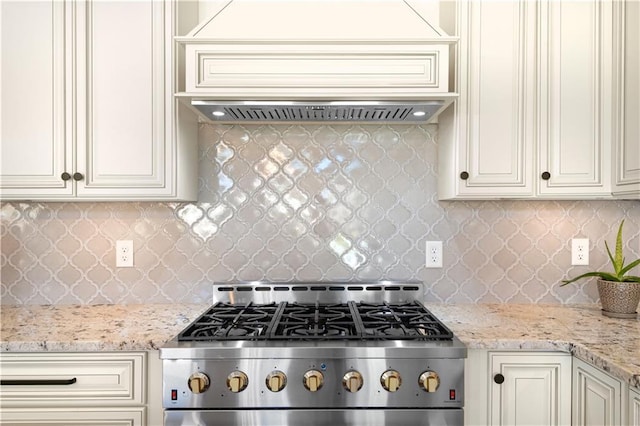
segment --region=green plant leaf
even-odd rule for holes
[[[640,259],[637,259],[637,260],[624,267],[620,272],[620,275],[623,275],[630,270],[639,265],[640,265]]]
[[[620,271],[623,267],[624,263],[623,252],[622,233],[624,221],[623,219],[620,224],[616,239],[615,256],[614,268],[617,275],[620,276]]]
[[[615,260],[610,250],[607,242],[605,240],[605,247],[609,258],[615,270],[616,266],[615,265]]]
[[[614,281],[618,282],[621,280],[617,276],[606,272],[590,272],[581,275],[570,280],[563,280],[561,286],[563,286],[576,281],[583,278],[592,277],[599,277],[605,280],[610,281]]]
[[[634,282],[640,284],[640,277],[636,276],[626,276],[625,278],[625,282]]]

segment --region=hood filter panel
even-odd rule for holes
[[[428,121],[443,105],[444,101],[429,101],[410,103],[376,102],[274,102],[225,102],[193,100],[192,105],[196,108],[209,120],[219,122],[406,122],[419,123]]]

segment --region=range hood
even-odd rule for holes
[[[225,2],[186,36],[176,38],[184,47],[184,78],[176,96],[194,107],[205,120],[216,122],[388,122],[426,123],[458,97],[450,88],[449,69],[449,51],[458,39],[449,36],[425,16],[425,4],[435,2],[400,0],[233,0]]]

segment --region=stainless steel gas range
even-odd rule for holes
[[[269,426],[300,425],[320,426],[355,425],[463,425],[465,347],[448,328],[419,302],[423,294],[423,284],[411,282],[339,283],[272,283],[252,282],[214,286],[214,305],[160,350],[163,366],[163,398],[165,425],[254,425]]]

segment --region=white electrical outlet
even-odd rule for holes
[[[426,241],[426,268],[443,268],[443,246],[442,241]]]
[[[117,240],[116,243],[116,267],[133,267],[133,240]]]
[[[572,239],[571,262],[572,265],[589,265],[589,239],[583,238],[576,238]]]

